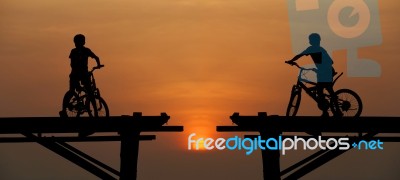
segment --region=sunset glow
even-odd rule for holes
[[[265,112],[269,115],[285,115],[292,85],[297,82],[298,69],[283,62],[293,57],[290,26],[287,0],[262,1],[258,0],[103,0],[36,0],[0,0],[0,80],[2,84],[0,96],[0,117],[59,116],[62,98],[69,85],[70,62],[68,55],[74,46],[73,37],[80,32],[86,36],[86,46],[98,56],[105,67],[95,73],[96,83],[109,107],[111,116],[130,115],[134,112],[141,112],[145,115],[158,115],[165,111],[171,118],[167,125],[184,125],[184,132],[166,135],[158,131],[156,141],[142,143],[140,153],[147,155],[139,159],[140,166],[151,174],[141,179],[157,179],[173,170],[176,179],[207,179],[199,175],[179,176],[183,172],[202,172],[205,167],[214,173],[224,165],[227,173],[214,178],[227,179],[254,179],[236,175],[240,172],[250,176],[263,169],[249,168],[250,162],[259,165],[258,152],[251,159],[238,156],[234,161],[231,154],[235,151],[210,151],[206,153],[202,144],[197,152],[187,152],[187,136],[195,132],[197,137],[223,138],[226,134],[216,131],[216,126],[233,125],[229,117],[235,112],[245,115],[255,115],[259,112]],[[377,60],[382,70],[382,77],[368,78],[352,78],[347,76],[347,49],[332,52],[335,70],[345,73],[335,85],[336,89],[348,88],[357,92],[363,100],[363,116],[399,116],[400,68],[399,54],[400,26],[398,22],[400,4],[398,0],[378,0],[382,35],[382,44],[358,48],[358,57]],[[45,179],[54,178],[55,171],[44,177],[32,178],[29,173],[19,173],[23,171],[42,172],[52,168],[62,160],[47,154],[42,149],[26,146],[7,148],[0,146],[0,167],[11,167],[0,172],[0,179],[5,172],[5,180],[17,175],[26,176],[13,179]],[[94,148],[76,143],[97,155],[119,166],[119,143]],[[321,113],[312,99],[304,94],[298,115],[320,115]],[[88,179],[81,171],[71,168],[69,162],[62,161],[61,169],[73,169],[65,174],[65,179],[80,179],[73,176],[82,173],[82,179]],[[360,171],[371,172],[371,167],[380,168],[383,173],[387,167],[358,161],[351,166],[360,166]],[[10,157],[15,152],[33,148],[29,158]],[[26,161],[48,162],[47,166],[27,166]],[[308,56],[298,61],[300,65],[313,63]],[[387,161],[393,162],[392,157],[399,151],[395,149],[387,155]],[[322,45],[337,43],[330,39],[322,37]],[[242,159],[240,168],[231,162]],[[337,160],[348,165],[347,158]],[[90,59],[89,68],[95,65],[95,61]],[[358,157],[363,161],[370,154]],[[173,159],[173,163],[162,161],[169,158]],[[207,156],[212,162],[202,162]],[[20,170],[20,164],[25,164],[25,169]],[[328,167],[320,171],[332,171]],[[329,167],[343,167],[335,164]],[[156,174],[153,169],[160,169]],[[179,156],[190,154],[195,156]]]

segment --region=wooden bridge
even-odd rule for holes
[[[39,144],[79,166],[101,179],[117,179],[118,176],[121,180],[131,180],[136,179],[137,173],[137,166],[139,145],[139,141],[150,140],[156,139],[156,135],[140,135],[141,132],[179,132],[183,131],[183,126],[164,126],[170,118],[165,112],[158,116],[144,116],[140,113],[133,113],[133,116],[123,116],[91,118],[87,117],[73,118],[47,117],[38,117],[0,118],[0,134],[12,134],[16,137],[0,137],[0,142],[7,143],[35,142]],[[120,171],[117,170],[97,160],[89,155],[70,145],[66,142],[87,142],[90,141],[121,141],[120,158]],[[67,136],[47,137],[41,135],[45,133],[59,134],[72,133],[83,133],[115,132],[119,134],[114,136],[98,136],[78,137]],[[23,137],[20,136],[22,133]]]
[[[255,132],[260,135],[245,135],[245,138],[255,138],[255,136],[261,136],[261,139],[265,140],[269,138],[274,138],[278,139],[279,135],[283,138],[293,138],[293,136],[281,135],[284,133],[321,132],[323,139],[334,138],[340,138],[344,137],[343,135],[333,136],[323,136],[326,133],[351,133],[355,135],[348,136],[350,145],[361,140],[379,140],[383,142],[400,142],[400,136],[384,137],[377,136],[378,134],[391,133],[400,133],[400,127],[397,125],[400,119],[400,117],[359,117],[357,118],[345,117],[338,119],[307,116],[291,117],[273,115],[268,117],[266,112],[261,112],[256,116],[240,116],[239,113],[235,113],[229,118],[238,126],[217,126],[216,130],[220,132]],[[351,147],[347,150],[343,150],[335,149],[331,150],[327,149],[318,151],[310,156],[281,171],[280,166],[280,152],[277,150],[269,150],[266,148],[262,152],[263,171],[264,179],[298,179],[302,177],[338,156],[352,149]],[[299,136],[302,138],[307,139],[314,136]]]
[[[0,138],[0,142],[9,143],[36,142],[88,171],[101,179],[136,179],[138,154],[140,141],[152,140],[156,139],[156,135],[140,135],[141,132],[183,132],[183,126],[165,126],[170,117],[166,113],[162,113],[158,116],[144,116],[140,113],[134,113],[133,116],[120,116],[97,118],[76,118],[38,117],[0,118],[0,134],[10,134]],[[377,135],[388,133],[400,134],[400,127],[396,126],[400,117],[365,117],[336,119],[306,116],[293,117],[275,116],[268,116],[264,111],[255,116],[241,116],[236,112],[229,118],[238,126],[216,126],[218,132],[253,132],[253,135],[245,135],[248,139],[260,135],[262,139],[275,138],[282,135],[283,138],[294,137],[282,134],[287,132],[296,133],[315,131],[326,133],[352,133],[355,135],[349,137],[349,144],[363,140],[371,140],[378,139],[383,142],[400,142],[400,136],[382,137]],[[352,149],[347,150],[329,149],[321,150],[283,170],[280,169],[280,152],[275,150],[261,150],[262,158],[264,179],[298,179],[321,166],[331,160]],[[119,171],[101,162],[70,145],[66,142],[88,142],[91,141],[121,141],[120,158],[120,167]],[[119,134],[114,136],[100,136],[94,135],[86,137],[80,137],[64,136],[65,133],[80,133],[83,132],[113,132]],[[335,136],[324,136],[321,138],[340,138],[344,136],[339,134]],[[45,137],[46,132],[59,135],[55,137]],[[301,136],[306,139],[314,136]]]

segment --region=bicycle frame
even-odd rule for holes
[[[305,92],[312,98],[317,102],[318,102],[317,93],[317,83],[313,82],[307,80],[302,78],[303,71],[314,71],[314,69],[309,69],[301,67],[296,64],[295,64],[300,70],[297,80],[297,84],[295,85],[301,93],[301,91],[303,88]],[[332,85],[333,87],[337,81],[343,74],[343,72],[340,74],[333,80]],[[327,97],[330,98],[330,95],[328,94],[323,94]],[[306,84],[311,84],[312,86],[310,87],[306,86]]]
[[[318,105],[319,109],[324,111],[323,115],[326,116],[326,110],[331,110],[333,115],[338,117],[342,117],[344,115],[354,117],[359,117],[362,111],[362,103],[361,99],[358,94],[353,91],[349,89],[340,89],[336,91],[331,95],[331,93],[324,92],[320,95],[324,97],[318,97],[318,84],[310,80],[305,75],[307,74],[306,70],[311,70],[316,71],[316,68],[308,69],[301,67],[296,63],[292,61],[286,61],[287,64],[293,65],[297,66],[300,70],[297,80],[297,83],[293,86],[289,102],[286,113],[287,116],[295,116],[297,113],[300,105],[301,99],[301,94],[303,89]],[[342,73],[337,76],[336,77],[336,73],[332,75],[336,78],[332,81],[332,86],[334,86],[339,78],[344,74]],[[332,100],[337,101],[338,102],[330,102]],[[333,100],[332,95],[336,96]]]
[[[90,87],[92,90],[93,96],[100,96],[100,92],[96,85],[95,79],[93,73],[93,72],[95,69],[94,69],[91,71],[89,71],[90,81],[91,82]]]
[[[85,87],[84,84],[83,85],[81,81],[80,84],[80,88],[75,89],[75,90],[79,97],[80,95],[81,97],[81,92],[85,92],[85,94],[88,94],[88,92],[86,88],[91,88],[91,93],[92,91],[93,96],[100,96],[100,94],[99,90],[96,85],[95,79],[93,74],[94,70],[99,69],[97,68],[93,68],[92,70],[88,72],[88,74],[90,82],[89,87]]]
[[[99,66],[95,67],[90,71],[88,71],[87,77],[88,84],[85,84],[79,81],[79,86],[73,91],[69,91],[64,95],[63,102],[63,110],[67,111],[67,116],[80,117],[86,113],[90,117],[109,116],[109,112],[108,107],[104,99],[100,96],[100,92],[96,85],[95,79],[93,73],[97,69],[105,66],[100,64]],[[60,114],[61,116],[61,111]]]
[[[91,100],[92,99],[93,99],[96,97],[100,97],[100,92],[96,85],[96,84],[93,72],[97,69],[100,69],[95,67],[90,71],[89,70],[88,74],[90,82],[89,87],[85,87],[85,85],[81,83],[80,84],[80,88],[76,89],[77,101],[78,103],[82,103],[83,109],[85,109],[81,112],[85,112],[85,110],[89,109],[88,107]],[[87,88],[91,88],[89,92]],[[81,93],[84,92],[84,94]],[[89,93],[90,91],[90,95]]]

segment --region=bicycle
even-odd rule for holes
[[[314,68],[308,68],[300,67],[297,63],[293,62],[289,63],[287,60],[285,63],[296,66],[300,69],[297,82],[292,88],[291,94],[286,113],[286,116],[296,116],[297,112],[298,112],[301,100],[301,95],[303,89],[315,102],[319,102],[317,91],[317,83],[307,79],[308,78],[304,78],[308,72],[317,70]],[[335,92],[336,93],[339,109],[343,114],[343,116],[352,117],[358,117],[361,115],[363,107],[361,99],[357,93],[349,89],[340,89]],[[324,107],[325,108],[329,108],[332,114],[335,112],[335,107],[334,102],[330,102],[331,99],[330,94],[324,91],[324,100],[323,104],[318,104],[318,106],[322,111]],[[334,85],[339,78],[343,75],[343,72],[334,79],[332,83]]]
[[[97,67],[93,67],[91,71],[87,72],[90,77],[90,87],[91,96],[88,92],[86,88],[81,82],[80,87],[76,88],[74,92],[68,91],[65,93],[63,101],[63,109],[65,109],[68,117],[81,117],[85,116],[92,117],[109,117],[109,110],[105,100],[101,97],[99,88],[97,88],[93,72],[98,69],[99,69],[105,66],[103,65]]]

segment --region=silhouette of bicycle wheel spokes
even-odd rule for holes
[[[95,96],[94,99],[95,104],[91,101],[88,100],[86,95],[83,96],[81,96],[82,102],[83,103],[78,102],[77,105],[78,105],[76,109],[76,117],[108,117],[109,115],[109,110],[107,104],[106,104],[104,99],[98,96]],[[96,111],[95,109],[96,107]]]
[[[86,102],[86,95],[82,94],[79,96],[76,94],[67,93],[66,95],[68,100],[68,104],[67,105],[66,110],[68,117],[93,117],[91,110],[87,110]],[[92,110],[92,107],[91,108]]]

